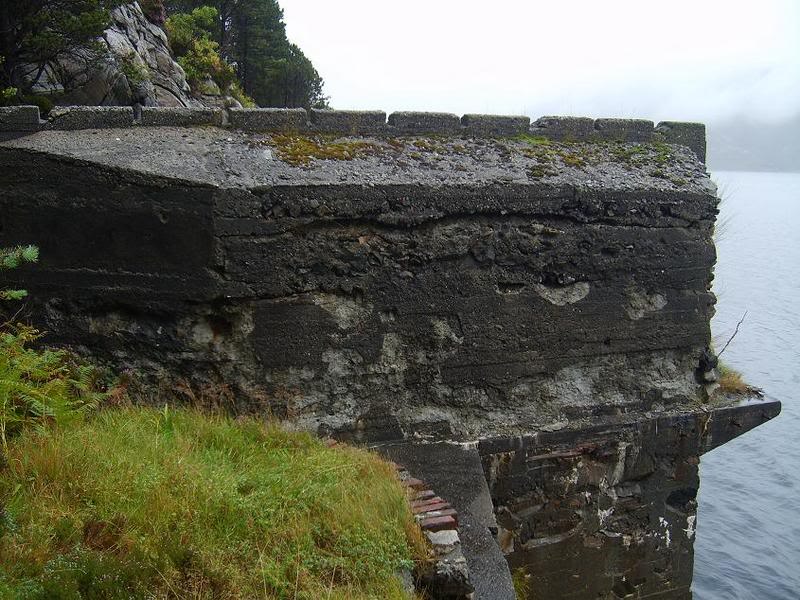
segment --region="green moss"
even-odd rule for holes
[[[519,142],[523,142],[530,145],[538,145],[536,146],[545,145],[549,145],[553,143],[550,139],[543,136],[535,136],[528,133],[518,134],[507,139]]]
[[[576,167],[580,167],[585,166],[586,162],[584,158],[576,154],[562,151],[560,154],[563,163],[567,165]]]
[[[313,159],[330,160],[351,160],[381,153],[383,149],[378,144],[364,140],[354,139],[345,139],[322,135],[310,136],[279,134],[273,134],[270,141],[275,147],[280,159],[295,166],[304,166],[310,164]]]

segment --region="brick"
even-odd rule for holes
[[[424,490],[416,493],[414,497],[414,501],[428,500],[435,497],[435,493],[431,490]]]
[[[443,516],[441,517],[434,517],[422,520],[420,523],[420,527],[425,531],[432,531],[453,530],[457,529],[457,522],[452,516]]]
[[[11,107],[0,107],[0,131],[38,131],[40,128],[40,121],[39,108],[36,106],[15,106]]]
[[[429,504],[445,502],[443,499],[437,496],[432,497],[427,499],[421,500],[416,500],[411,502],[412,509],[420,506],[424,506]]]
[[[402,482],[406,487],[409,487],[415,490],[421,490],[425,488],[425,484],[421,480],[411,477],[410,477]]]
[[[451,508],[450,504],[446,502],[436,502],[428,504],[415,507],[412,507],[412,512],[415,514],[420,514],[434,510],[443,510]]]
[[[508,116],[476,114],[465,114],[461,119],[461,123],[465,129],[465,133],[478,136],[509,136],[527,133],[530,126],[530,118],[526,116]]]
[[[456,510],[451,508],[445,508],[447,509],[429,511],[416,515],[417,520],[424,520],[430,518],[436,517],[449,516],[453,518],[458,524],[458,514]]]
[[[284,108],[231,108],[229,112],[229,125],[234,128],[254,132],[297,132],[308,131],[308,115],[305,109],[299,108],[290,109]]]
[[[436,133],[450,134],[460,132],[461,124],[459,117],[455,114],[431,112],[395,112],[388,116],[388,123],[391,127],[391,132],[404,135],[438,134]]]

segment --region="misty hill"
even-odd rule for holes
[[[800,172],[800,113],[793,118],[779,123],[767,123],[738,119],[708,125],[708,165],[711,170],[780,171]]]

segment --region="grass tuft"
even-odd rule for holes
[[[102,411],[67,428],[29,429],[9,442],[0,488],[0,597],[67,599],[165,598],[222,599],[407,599],[394,573],[424,556],[425,547],[393,468],[372,454],[344,446],[329,448],[308,434],[288,432],[255,420],[210,416],[189,410],[118,408]]]
[[[718,384],[721,391],[727,394],[738,395],[748,395],[760,397],[763,396],[763,391],[759,388],[750,385],[746,383],[741,373],[735,370],[723,363],[720,363],[718,368],[719,372]]]

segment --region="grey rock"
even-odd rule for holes
[[[80,105],[129,106],[137,103],[147,106],[189,106],[199,104],[190,95],[190,89],[183,70],[173,58],[164,30],[146,20],[138,2],[115,7],[111,12],[111,25],[99,40],[101,50],[97,52],[85,50],[69,53],[46,65],[42,71],[34,65],[21,65],[13,75],[14,82],[23,87],[32,86],[32,92],[38,94],[54,94],[61,105]]]

